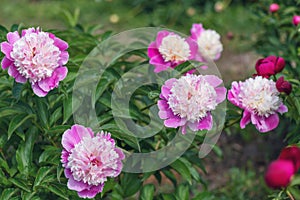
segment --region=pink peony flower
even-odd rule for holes
[[[281,57],[272,56],[268,56],[268,57],[261,59],[258,60],[255,67],[257,72],[258,73],[253,75],[255,75],[262,76],[266,78],[268,78],[272,75],[274,75],[280,72],[284,69],[285,65],[285,60]]]
[[[191,32],[191,36],[190,38],[196,41],[198,45],[198,50],[199,54],[196,54],[196,59],[200,61],[205,61],[205,58],[208,58],[212,60],[218,60],[220,57],[223,50],[223,46],[220,40],[220,35],[215,31],[210,29],[206,30],[203,28],[202,24],[193,24],[193,25],[190,31]]]
[[[283,92],[287,94],[288,96],[291,93],[292,89],[292,85],[287,81],[285,81],[283,76],[281,76],[276,82],[276,87],[279,92]]]
[[[168,69],[169,68],[174,68],[178,65],[188,60],[194,59],[195,55],[197,52],[197,45],[194,41],[189,39],[185,39],[176,34],[172,32],[164,31],[160,31],[157,35],[156,41],[151,43],[148,48],[148,55],[150,59],[150,64],[154,65],[155,69],[153,71],[157,73]]]
[[[300,24],[300,16],[299,15],[295,15],[294,17],[293,15],[293,20],[292,21],[295,26],[299,26],[297,25]]]
[[[61,157],[61,161],[64,168],[65,176],[69,179],[67,185],[69,189],[77,191],[79,196],[83,198],[93,198],[100,192],[102,192],[107,177],[115,177],[119,175],[122,168],[122,164],[121,160],[125,157],[121,149],[115,147],[115,142],[108,133],[103,132],[97,133],[95,137],[93,132],[90,128],[86,128],[80,125],[73,125],[71,128],[65,131],[62,137],[62,141],[63,149]]]
[[[265,174],[265,181],[267,185],[271,188],[276,189],[284,188],[288,186],[294,173],[294,167],[292,162],[288,160],[274,160],[269,166]]]
[[[269,11],[273,13],[278,11],[280,8],[280,6],[276,3],[272,3],[269,8]]]
[[[41,97],[46,96],[49,91],[57,87],[58,87],[59,81],[63,80],[66,76],[68,71],[66,67],[62,66],[67,63],[69,56],[68,52],[65,50],[68,48],[68,44],[51,33],[44,32],[37,28],[30,28],[22,31],[21,37],[17,31],[8,33],[7,36],[7,42],[1,42],[1,50],[5,55],[1,63],[3,69],[8,69],[8,74],[16,79],[14,81],[21,83],[25,83],[28,79],[31,84],[35,94]]]
[[[291,161],[294,165],[295,171],[294,170],[295,174],[300,168],[300,148],[294,145],[287,147],[282,150],[280,154],[278,159],[283,160],[287,160]]]
[[[164,126],[173,128],[182,127],[182,133],[185,134],[187,125],[192,131],[203,130],[211,130],[213,123],[213,119],[211,113],[216,107],[220,103],[226,98],[226,87],[216,87],[223,83],[221,79],[213,75],[204,75],[206,76],[198,75],[188,74],[178,79],[173,78],[166,81],[162,87],[160,96],[161,100],[158,101],[159,115],[160,118],[165,120]]]
[[[278,126],[279,122],[279,118],[277,112],[284,113],[288,111],[287,107],[284,105],[279,97],[279,93],[277,89],[274,81],[258,76],[254,78],[250,78],[243,82],[233,82],[231,88],[228,93],[228,100],[236,106],[244,109],[243,115],[241,120],[240,125],[242,129],[248,124],[249,124],[251,121],[260,132],[266,132],[270,131],[274,129]]]

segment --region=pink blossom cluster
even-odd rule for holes
[[[68,45],[69,44],[54,35],[54,34],[42,31],[38,28],[30,28],[22,31],[21,36],[17,31],[7,33],[7,41],[1,43],[1,50],[5,56],[2,61],[2,69],[8,69],[8,74],[14,78],[16,82],[25,83],[28,79],[35,94],[41,97],[46,96],[48,92],[59,86],[59,82],[63,80],[66,76],[68,71],[64,65],[68,62],[69,55],[67,51]]]
[[[67,185],[69,189],[77,191],[78,195],[83,198],[93,198],[103,190],[104,184],[108,177],[115,177],[119,175],[122,169],[122,161],[125,157],[121,149],[115,147],[115,142],[111,137],[110,133],[101,132],[94,135],[94,133],[91,129],[75,124],[69,129],[65,131],[62,137],[62,143],[63,149],[61,157],[61,161],[65,169],[64,171],[65,175],[68,179]]]
[[[208,29],[207,30],[203,28],[202,24],[193,24],[193,25],[190,31],[191,32],[191,36],[184,38],[177,34],[172,32],[166,31],[162,31],[158,32],[155,41],[151,42],[148,48],[148,55],[150,59],[149,63],[155,67],[154,72],[158,73],[159,72],[166,70],[169,68],[174,68],[180,64],[189,60],[197,60],[201,62],[205,61],[207,59],[215,60],[219,59],[223,48],[222,44],[220,40],[220,35],[216,31]]]
[[[225,100],[226,96],[226,88],[221,86],[223,81],[215,75],[194,75],[195,70],[191,70],[178,79],[172,78],[165,82],[161,89],[160,100],[158,101],[159,113],[159,117],[164,120],[164,126],[174,128],[180,127],[184,135],[187,127],[193,131],[204,130],[210,130],[213,125],[213,120],[211,111],[215,110],[218,104]],[[164,31],[158,32],[156,40],[151,43],[148,48],[148,55],[156,73],[175,67],[184,62],[191,60],[196,60],[202,62],[206,61],[207,59],[216,60],[220,57],[223,47],[220,41],[220,36],[215,30],[207,30],[203,28],[202,24],[193,24],[190,37],[184,38],[172,32]]]
[[[279,11],[280,9],[280,8],[279,4],[275,3],[272,3],[269,7],[270,14],[271,13],[275,13]],[[299,23],[300,25],[300,16],[298,15],[294,15],[292,19],[292,23],[296,26],[298,26]]]
[[[271,79],[272,76],[276,79],[275,75],[283,70],[285,66],[285,61],[283,58],[274,56],[269,56],[258,60],[255,67],[256,71],[253,78],[250,78],[244,81],[233,82],[231,88],[228,93],[228,99],[231,103],[240,108],[244,110],[240,123],[240,128],[245,128],[245,126],[251,122],[256,127],[258,131],[262,132],[266,132],[270,131],[274,129],[278,126],[279,122],[279,117],[277,113],[283,114],[289,110],[283,103],[280,97],[280,93],[282,92],[288,95],[292,92],[292,87],[289,82],[284,80],[284,77],[280,77],[276,82]]]

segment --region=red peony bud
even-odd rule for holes
[[[291,93],[292,89],[292,85],[287,81],[285,81],[283,76],[281,76],[276,82],[276,87],[279,92],[283,92],[287,94],[288,96]]]
[[[292,162],[288,160],[274,160],[269,166],[266,172],[265,177],[265,181],[267,185],[271,188],[275,189],[284,188],[288,186],[294,173],[294,166]]]
[[[258,60],[255,67],[257,72],[258,73],[254,75],[262,76],[266,78],[268,78],[272,75],[274,75],[282,71],[285,65],[285,62],[283,58],[274,56],[273,55],[265,58],[261,59]]]
[[[296,146],[291,146],[284,148],[281,152],[278,159],[283,160],[289,160],[293,162],[295,169],[295,174],[300,168],[300,148]]]
[[[278,11],[280,7],[278,4],[274,3],[272,3],[269,8],[269,11],[273,13]]]
[[[295,15],[294,17],[293,15],[293,20],[292,21],[295,26],[297,26],[300,22],[300,16],[299,15]]]

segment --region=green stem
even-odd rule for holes
[[[289,190],[286,190],[287,195],[288,195],[291,200],[295,200],[293,196],[292,195]]]

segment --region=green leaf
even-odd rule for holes
[[[14,131],[30,118],[34,118],[36,116],[33,114],[28,114],[30,115],[25,114],[21,114],[16,116],[10,121],[10,123],[8,129],[8,138],[9,140],[11,136]]]
[[[300,175],[294,175],[292,179],[292,183],[291,181],[290,186],[300,185]]]
[[[43,186],[50,191],[66,200],[68,200],[68,198],[66,196],[67,192],[64,185],[60,184],[56,184],[52,183],[53,184],[47,184]]]
[[[27,177],[31,166],[32,160],[33,148],[35,141],[37,137],[37,130],[35,127],[31,127],[26,133],[26,136],[25,141],[22,141],[18,148],[16,152],[16,155],[17,167],[21,174],[23,174]]]
[[[51,146],[47,146],[42,154],[40,155],[39,159],[39,163],[42,164],[46,164],[59,165],[60,163],[60,157],[61,149],[57,147]]]
[[[154,197],[155,187],[153,184],[146,184],[148,185],[144,185],[141,191],[140,200],[153,200]]]
[[[31,192],[30,187],[29,187],[27,182],[25,180],[17,178],[11,178],[8,180],[16,186],[27,192]]]
[[[294,187],[289,187],[288,190],[292,195],[294,198],[294,199],[298,199],[296,200],[300,199],[300,192],[298,188]]]
[[[176,193],[176,199],[179,200],[189,200],[189,189],[188,187],[184,185],[181,185],[177,188]]]
[[[72,111],[72,99],[70,95],[68,97],[64,98],[63,103],[63,124],[65,124],[71,116],[73,114]]]
[[[191,174],[188,167],[179,159],[177,160],[170,165],[173,169],[175,169],[181,176],[182,174],[182,177],[186,179],[191,186],[192,182]]]
[[[138,175],[139,174],[125,173],[124,174],[121,178],[121,186],[124,192],[124,197],[129,197],[137,193],[141,186],[142,185]]]
[[[11,184],[8,180],[5,174],[0,167],[0,185],[2,186],[6,186],[6,187],[11,185]]]
[[[12,95],[15,99],[19,100],[20,99],[22,90],[24,86],[24,84],[18,83],[14,81],[13,87],[12,90]]]
[[[55,122],[56,124],[57,120],[61,118],[62,114],[62,108],[60,107],[58,108],[51,114],[50,121],[50,126],[52,126]]]
[[[1,118],[3,118],[7,116],[21,114],[19,113],[24,113],[24,112],[20,110],[15,108],[5,107],[0,109],[0,114]]]
[[[41,184],[43,180],[53,169],[52,167],[42,167],[38,170],[34,183],[34,189]]]
[[[164,194],[162,195],[163,199],[164,200],[176,200],[174,196],[171,194]]]
[[[19,189],[13,188],[6,188],[8,189],[4,189],[2,192],[0,199],[3,200],[11,200],[11,199],[15,194],[19,192]]]
[[[70,125],[57,125],[59,126],[52,127],[48,130],[46,131],[48,135],[49,134],[61,134],[66,130],[70,128]]]
[[[48,128],[49,126],[48,122],[49,116],[49,111],[47,103],[45,98],[35,98],[35,101],[37,108],[36,112],[39,117],[40,121],[41,119],[42,125],[42,126]]]

